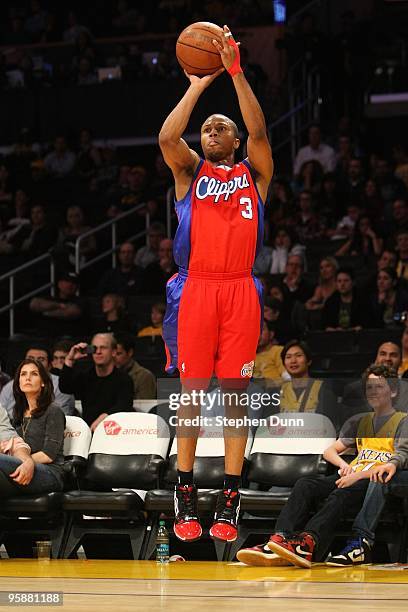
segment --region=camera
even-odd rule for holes
[[[95,353],[95,346],[93,345],[88,345],[80,350],[82,354],[91,355]]]

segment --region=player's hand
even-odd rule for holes
[[[224,72],[225,68],[221,68],[212,74],[200,77],[195,75],[191,75],[184,71],[185,75],[189,80],[192,85],[202,90],[206,89],[222,72]]]
[[[397,470],[397,466],[393,463],[388,463],[373,467],[370,471],[370,482],[388,483],[395,474]]]
[[[214,39],[211,41],[221,56],[222,61],[225,68],[233,77],[235,73],[242,72],[240,65],[239,41],[238,44],[234,39],[232,34],[228,26],[224,25],[223,30],[223,35],[221,39],[221,43]]]

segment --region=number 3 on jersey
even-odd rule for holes
[[[248,197],[241,197],[240,200],[240,205],[245,206],[245,210],[241,210],[241,215],[246,219],[252,219],[253,217],[252,200]]]

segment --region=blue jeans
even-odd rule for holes
[[[48,465],[35,463],[35,468],[32,480],[28,485],[21,485],[15,482],[10,476],[22,462],[21,460],[4,454],[0,454],[0,498],[10,497],[18,495],[28,495],[45,493],[63,491],[63,479],[58,477]]]
[[[369,543],[373,546],[375,538],[375,531],[386,503],[387,495],[389,492],[389,486],[381,483],[370,482],[365,496],[362,508],[354,520],[352,529],[354,536],[366,538]],[[389,484],[404,485],[408,485],[408,470],[397,471]]]

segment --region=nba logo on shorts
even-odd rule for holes
[[[252,362],[244,363],[241,370],[241,377],[249,377],[249,379],[252,375],[254,366],[254,361],[250,361]]]

